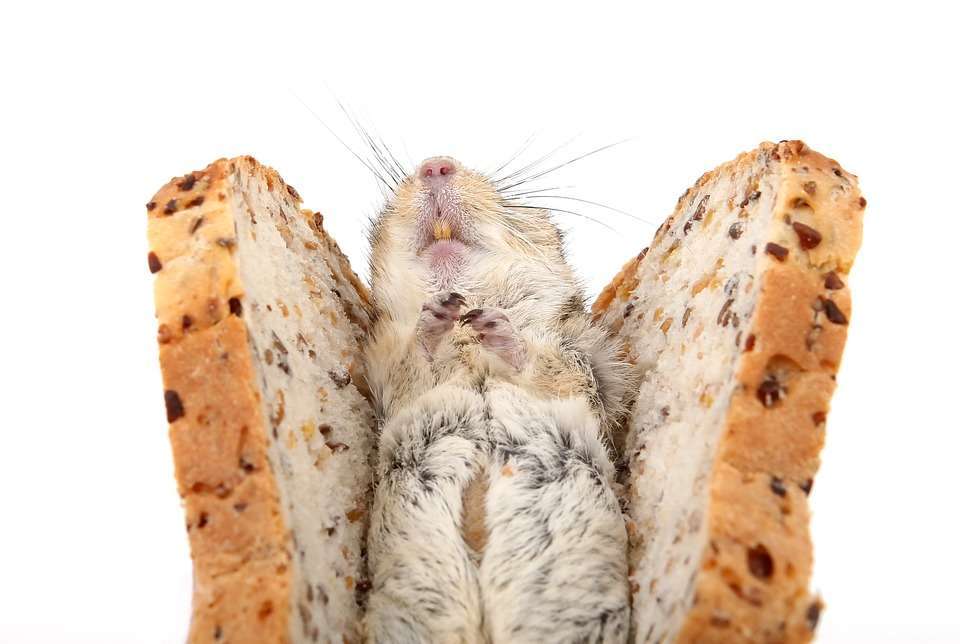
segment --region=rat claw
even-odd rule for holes
[[[464,296],[455,292],[444,292],[435,295],[423,304],[416,333],[422,346],[426,349],[428,357],[436,350],[442,337],[451,330],[460,316],[459,312],[467,304]]]
[[[476,333],[476,339],[484,348],[498,356],[519,371],[523,368],[526,361],[526,350],[523,341],[504,312],[498,309],[474,309],[460,316],[460,325],[469,324]]]
[[[448,293],[440,293],[424,303],[421,308],[422,311],[431,311],[435,313],[439,313],[438,317],[449,317],[455,320],[459,315],[459,310],[466,305],[466,299],[460,294],[453,291]]]

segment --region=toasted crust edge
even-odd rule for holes
[[[855,177],[845,171],[834,161],[811,150],[802,141],[783,141],[778,144],[766,143],[703,175],[680,199],[676,210],[657,232],[654,244],[682,210],[687,196],[714,177],[750,164],[761,154],[779,162],[781,183],[774,218],[782,217],[791,199],[800,197],[809,200],[819,220],[828,220],[831,231],[820,246],[806,254],[804,262],[769,263],[764,273],[762,289],[750,331],[756,338],[752,351],[742,354],[735,376],[740,386],[731,398],[712,473],[708,522],[709,545],[696,581],[695,600],[678,635],[677,642],[768,641],[777,632],[776,641],[803,642],[811,640],[823,603],[807,593],[813,564],[807,495],[817,470],[824,437],[825,422],[848,327],[825,319],[822,298],[830,299],[848,321],[850,317],[850,295],[845,279],[861,242],[864,205]],[[614,303],[626,300],[638,285],[637,270],[646,251],[629,261],[599,296],[591,309],[598,320]],[[780,405],[766,409],[755,393],[773,360],[793,371],[791,394]],[[761,596],[749,596],[739,580],[751,578],[751,562],[768,557],[774,563],[789,559],[791,568],[775,571]],[[834,177],[846,189],[813,197],[802,190],[801,178],[811,172]],[[825,290],[823,276],[833,270],[842,279],[843,288]],[[821,325],[812,349],[806,348],[811,327]],[[783,495],[770,490],[783,484]]]
[[[155,304],[159,321],[158,343],[177,484],[185,509],[194,573],[190,642],[289,642],[292,572],[288,539],[277,486],[268,460],[266,430],[242,309],[243,286],[236,277],[234,216],[230,196],[236,185],[230,178],[238,173],[252,174],[265,183],[269,191],[280,190],[279,197],[300,205],[300,195],[274,171],[248,156],[215,161],[205,168],[171,180],[148,202],[148,267],[155,276]],[[331,247],[340,261],[340,270],[354,283],[362,300],[367,301],[366,292],[311,213],[304,212],[319,240]]]

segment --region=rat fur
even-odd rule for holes
[[[562,235],[545,210],[513,207],[495,182],[447,157],[434,157],[403,179],[371,229],[371,288],[377,318],[366,351],[368,377],[380,425],[377,485],[368,538],[368,555],[372,584],[365,620],[366,635],[372,642],[623,642],[628,636],[629,612],[625,528],[614,487],[614,469],[608,454],[609,436],[621,418],[628,371],[617,344],[590,323],[581,286],[564,257]]]

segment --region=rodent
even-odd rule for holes
[[[368,378],[380,425],[377,485],[368,538],[368,558],[372,584],[364,626],[371,642],[424,642],[625,641],[630,627],[626,555],[627,536],[616,494],[607,437],[620,418],[628,371],[615,341],[590,323],[581,286],[564,256],[562,235],[545,210],[514,208],[494,181],[448,157],[432,157],[403,179],[371,228],[371,290],[376,318],[366,350]]]

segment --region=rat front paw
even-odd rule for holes
[[[469,324],[476,333],[478,340],[482,346],[502,359],[517,370],[521,370],[526,360],[526,352],[523,341],[506,315],[498,309],[473,309],[460,317],[460,324]]]
[[[427,354],[431,358],[443,336],[451,330],[460,315],[460,311],[466,304],[465,298],[457,292],[441,292],[423,304],[417,328],[417,337]]]

